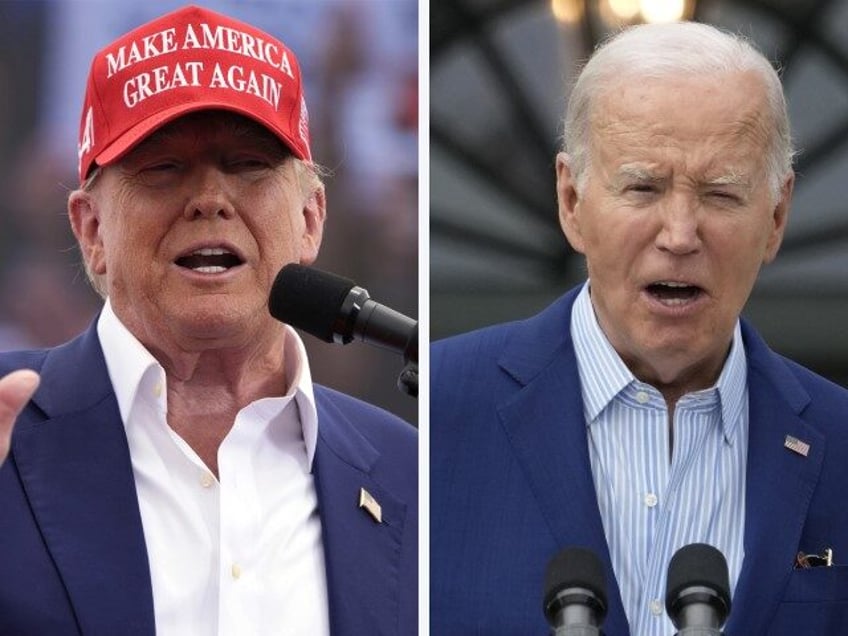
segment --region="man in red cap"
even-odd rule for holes
[[[78,152],[80,188],[69,195],[69,217],[91,281],[106,301],[90,330],[60,348],[0,355],[0,374],[23,368],[0,381],[0,462],[9,452],[0,474],[0,557],[6,576],[0,578],[0,634],[411,634],[417,631],[417,445],[413,428],[379,409],[312,383],[303,344],[293,329],[272,319],[266,305],[275,274],[287,263],[311,264],[319,253],[325,216],[325,191],[312,160],[302,78],[295,56],[284,44],[256,28],[202,8],[187,7],[137,28],[100,51],[93,59],[82,112]]]

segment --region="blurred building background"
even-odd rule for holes
[[[349,277],[368,289],[374,299],[411,316],[417,316],[417,202],[418,6],[416,0],[201,0],[197,3],[253,24],[278,37],[296,52],[305,76],[314,159],[334,173],[327,181],[328,217],[324,246],[316,266]],[[106,0],[0,0],[0,239],[0,350],[57,345],[86,328],[102,303],[87,284],[66,215],[66,196],[76,186],[77,134],[88,66],[95,52],[123,33],[151,19],[188,3],[168,0],[133,2]],[[417,404],[394,386],[403,366],[400,356],[355,342],[343,348],[305,336],[315,380],[361,397],[417,422]]]
[[[582,261],[567,245],[557,223],[554,159],[560,143],[562,118],[570,84],[598,41],[622,25],[639,21],[687,17],[747,35],[782,71],[797,148],[795,196],[787,235],[777,261],[763,270],[745,312],[774,349],[841,383],[848,386],[848,36],[848,0],[460,0],[431,2],[430,229],[431,339],[531,314],[586,277]]]

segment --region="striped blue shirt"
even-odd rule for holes
[[[730,353],[714,387],[681,396],[675,407],[673,455],[669,451],[668,408],[659,390],[635,378],[608,341],[595,318],[587,282],[575,302],[570,326],[576,354],[588,433],[590,461],[603,524],[631,633],[635,636],[670,636],[677,633],[664,608],[666,573],[671,556],[681,547],[696,542],[712,544],[727,557],[732,595],[743,561],[743,545],[746,461],[748,440],[748,404],[746,359],[738,322],[735,329]]]

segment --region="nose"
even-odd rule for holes
[[[699,212],[696,204],[686,200],[684,196],[675,196],[661,212],[661,226],[655,242],[658,249],[677,255],[684,255],[696,252],[700,249],[701,245]]]
[[[188,184],[191,189],[184,210],[184,215],[190,219],[198,219],[231,218],[235,215],[235,211],[226,174],[216,167],[209,165],[196,168],[195,174]]]

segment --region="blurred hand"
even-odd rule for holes
[[[16,419],[37,388],[40,378],[36,372],[29,370],[20,370],[11,373],[0,379],[0,464],[2,464],[9,452],[12,429]]]

